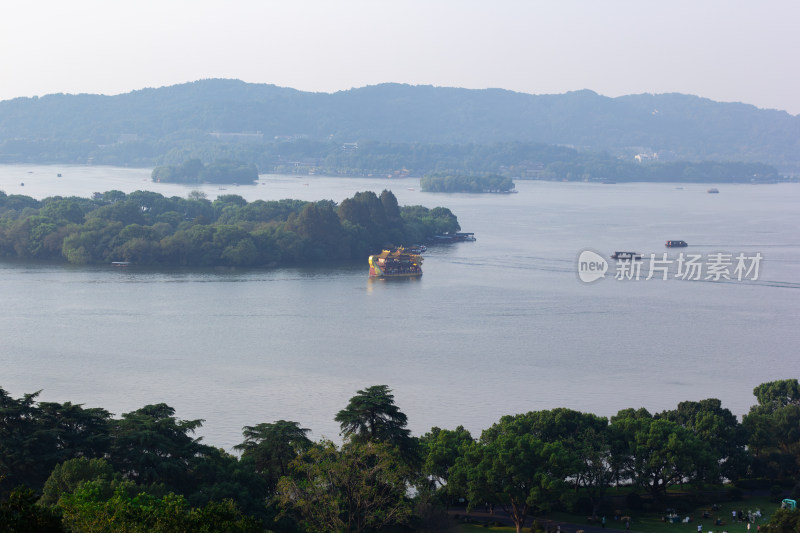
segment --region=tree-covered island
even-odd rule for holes
[[[7,195],[0,190],[0,258],[64,261],[74,264],[100,264],[118,261],[141,265],[262,267],[267,266],[328,263],[362,259],[388,245],[406,245],[425,242],[435,235],[460,230],[457,218],[449,209],[441,207],[399,206],[393,192],[385,190],[379,195],[371,191],[360,192],[338,204],[329,200],[313,202],[290,200],[248,202],[239,195],[224,195],[211,202],[199,191],[192,191],[187,198],[164,196],[155,192],[139,191],[128,194],[119,191],[97,192],[93,198],[50,197],[40,201],[24,195]]]
[[[508,193],[514,191],[515,185],[511,178],[498,175],[481,176],[469,175],[431,174],[424,176],[420,181],[420,185],[423,192],[458,192],[481,193]]]
[[[246,184],[255,182],[258,178],[258,170],[255,164],[248,164],[236,161],[226,160],[218,160],[205,166],[199,159],[191,159],[178,166],[160,166],[153,169],[151,176],[153,182],[168,182],[194,184],[206,183],[223,184]]]

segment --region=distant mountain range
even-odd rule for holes
[[[139,90],[117,96],[56,94],[37,98],[19,98],[0,102],[0,161],[73,162],[93,153],[102,160],[102,147],[114,146],[112,162],[143,165],[175,161],[167,156],[198,142],[263,143],[301,139],[318,142],[352,143],[359,142],[466,145],[517,142],[568,146],[584,152],[603,152],[631,161],[637,154],[662,160],[760,162],[770,164],[785,172],[800,172],[800,117],[776,110],[765,110],[741,103],[722,103],[684,94],[644,94],[610,98],[586,90],[557,95],[532,95],[497,89],[478,90],[395,84],[382,84],[333,93],[314,93],[262,84],[251,84],[236,80],[212,79],[161,88]],[[118,146],[130,143],[124,151]]]

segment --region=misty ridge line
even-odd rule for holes
[[[706,161],[760,163],[774,166],[781,172],[800,173],[800,118],[783,111],[759,109],[749,104],[716,102],[696,96],[674,93],[605,97],[587,89],[555,95],[534,95],[499,89],[468,89],[387,83],[331,93],[316,93],[227,79],[209,79],[165,87],[142,89],[119,95],[60,94],[0,101],[0,162],[88,162],[142,166],[182,163],[176,152],[210,152],[221,147],[224,156],[253,163],[252,157],[236,157],[257,145],[331,143],[344,151],[346,146],[361,148],[366,142],[410,145],[406,150],[423,150],[423,146],[450,145],[468,148],[503,143],[540,144],[607,156],[626,162]],[[497,167],[509,164],[499,157]],[[534,166],[542,161],[528,161]]]

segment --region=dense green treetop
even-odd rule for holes
[[[796,533],[800,532],[800,509],[793,510],[782,508],[776,511],[770,518],[769,523],[760,528],[768,533]]]
[[[36,402],[39,392],[24,395],[20,398],[14,398],[0,388],[0,490],[22,484],[37,488],[57,464],[75,457],[92,457],[102,455],[109,450],[111,413],[101,408],[86,408],[70,403]]]
[[[462,426],[458,426],[455,430],[450,430],[434,427],[420,438],[420,445],[425,459],[422,466],[423,474],[430,477],[432,481],[442,487],[447,487],[450,470],[454,465],[458,457],[463,453],[465,448],[473,443],[473,439],[469,431]]]
[[[211,448],[200,443],[200,438],[193,437],[194,432],[202,426],[202,420],[181,420],[174,416],[175,409],[165,404],[162,403],[143,407],[135,411],[123,414],[121,418],[112,424],[111,433],[113,437],[111,453],[112,462],[117,470],[124,473],[127,478],[144,485],[162,483],[172,490],[183,491],[188,483],[188,473],[192,464],[202,456],[211,452]]]
[[[800,382],[796,379],[788,379],[765,383],[756,387],[753,392],[758,402],[758,407],[753,409],[760,411],[774,411],[778,409],[792,405],[800,405]]]
[[[389,444],[370,440],[363,442],[347,441],[339,448],[329,440],[313,445],[291,463],[292,475],[281,478],[278,488],[278,501],[286,510],[294,515],[307,531],[338,533],[356,533],[366,531],[380,531],[392,525],[406,523],[412,515],[411,503],[407,495],[407,481],[411,474],[409,466],[398,457],[395,447]]]
[[[745,471],[747,464],[745,449],[747,436],[746,432],[734,414],[730,410],[723,408],[719,399],[707,399],[698,402],[688,401],[679,403],[677,409],[659,413],[656,417],[670,420],[691,431],[709,446],[714,456],[718,459],[702,477],[707,481],[717,481],[722,478],[734,479]]]
[[[621,474],[649,492],[654,500],[659,501],[665,498],[670,487],[688,478],[694,479],[700,482],[716,482],[720,478],[708,479],[706,472],[716,473],[715,466],[717,459],[713,454],[710,444],[686,427],[669,420],[652,416],[645,410],[626,409],[611,418],[611,430],[614,436],[625,444],[615,450],[624,468]]]
[[[485,502],[499,503],[515,523],[517,533],[521,532],[526,519],[535,511],[549,510],[566,491],[565,477],[571,473],[570,460],[566,449],[560,440],[545,440],[526,429],[527,423],[519,423],[518,417],[506,416],[483,433],[478,441],[466,448],[451,470],[450,479],[458,486],[465,487],[471,509]]]
[[[756,387],[753,392],[759,403],[751,407],[750,412],[744,416],[742,423],[748,439],[748,448],[754,457],[753,470],[763,475],[775,478],[797,478],[800,474],[800,384],[796,378],[765,383]]]
[[[65,533],[61,513],[57,510],[37,502],[38,496],[34,490],[20,485],[10,493],[7,499],[0,500],[0,525],[3,531],[9,533],[26,533],[30,532],[43,533]]]
[[[233,447],[242,453],[242,457],[253,461],[256,471],[265,478],[271,490],[275,490],[279,478],[288,474],[289,463],[312,444],[306,435],[310,430],[305,428],[301,428],[297,422],[281,420],[272,423],[262,423],[255,426],[247,426],[243,427],[244,442]]]
[[[105,481],[110,483],[115,477],[115,473],[110,463],[102,458],[94,458],[78,457],[56,465],[44,484],[40,503],[51,506],[57,504],[62,494],[71,493],[83,483],[90,481]]]
[[[410,435],[410,431],[406,428],[407,418],[394,403],[394,396],[387,385],[374,385],[358,391],[349,401],[347,406],[338,412],[335,419],[340,425],[343,435],[361,441],[367,441],[388,442],[394,444]]]
[[[211,502],[200,508],[192,507],[184,496],[171,493],[160,498],[144,492],[132,496],[122,489],[117,490],[110,499],[105,497],[97,490],[95,482],[88,482],[62,497],[59,503],[63,516],[63,523],[67,531],[101,533],[182,533],[186,532],[209,533],[225,532],[232,533],[259,533],[265,530],[256,519],[244,515],[232,501]]]

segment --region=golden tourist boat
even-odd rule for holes
[[[369,256],[369,263],[370,267],[369,272],[370,277],[380,277],[384,278],[397,277],[417,277],[422,275],[421,265],[423,261],[421,255],[407,251],[401,247],[393,250],[384,250],[379,254]]]

